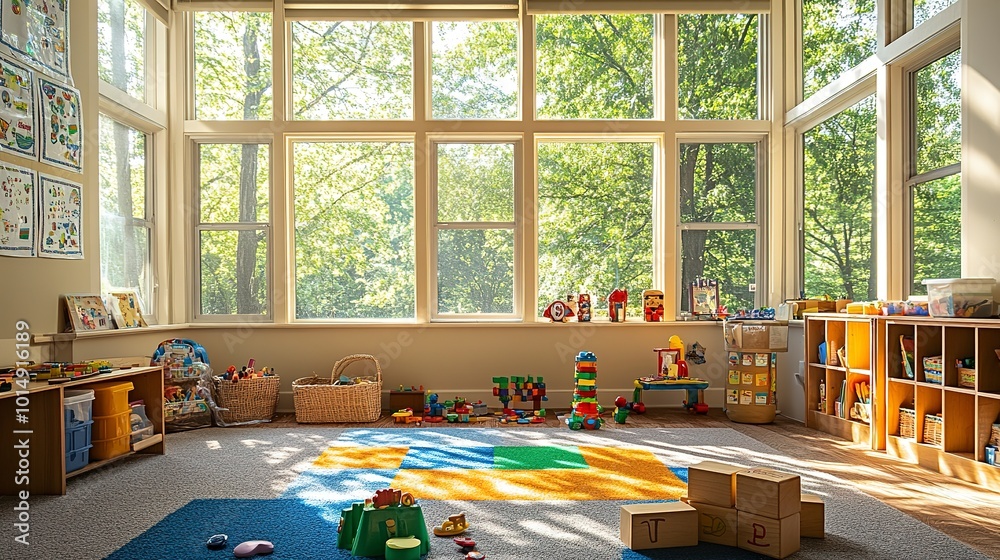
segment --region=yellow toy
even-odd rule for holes
[[[468,524],[465,512],[458,514],[449,516],[447,520],[440,525],[433,528],[433,533],[437,536],[452,536],[461,534],[468,529]]]

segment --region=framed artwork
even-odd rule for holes
[[[138,294],[135,290],[121,290],[119,291],[113,291],[108,294],[108,307],[114,319],[116,325],[118,329],[122,329],[146,327],[147,325],[142,313],[142,308],[141,301]]]
[[[72,331],[77,332],[102,331],[112,329],[111,319],[100,295],[92,294],[69,294],[64,296],[69,319],[68,323]]]
[[[37,191],[34,171],[14,165],[0,162],[0,255],[28,257],[35,257],[37,232],[36,223],[36,211]]]
[[[689,307],[692,314],[697,315],[717,315],[719,308],[719,296],[718,281],[714,280],[699,279],[692,282],[690,288],[690,303]]]
[[[40,161],[82,173],[83,147],[83,128],[80,95],[76,89],[44,78],[39,78],[40,131],[41,143]]]
[[[65,79],[69,79],[69,0],[30,1],[20,0],[0,0],[0,42],[30,63]]]
[[[83,259],[83,244],[81,224],[82,208],[81,185],[39,173],[40,209],[40,217],[39,230],[40,234],[38,255],[42,257],[76,259]]]
[[[35,107],[33,91],[34,73],[29,69],[0,56],[0,150],[35,160],[38,156],[37,151],[37,138],[35,124]]]

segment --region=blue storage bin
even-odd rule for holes
[[[92,440],[92,428],[95,421],[91,420],[84,423],[76,423],[71,426],[68,422],[65,432],[65,452],[68,453],[90,447]]]
[[[86,466],[89,462],[89,451],[92,446],[88,444],[85,448],[72,451],[66,453],[66,472],[69,473],[80,469]]]

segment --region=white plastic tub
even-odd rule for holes
[[[95,398],[95,392],[92,390],[65,390],[63,403],[66,415],[65,423],[67,427],[76,424],[85,423],[91,420],[92,412],[92,404]]]
[[[994,302],[993,289],[997,281],[992,278],[963,278],[961,279],[930,279],[922,281],[928,290],[928,306],[929,314],[933,317],[989,317],[993,315]]]

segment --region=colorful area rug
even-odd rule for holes
[[[233,558],[233,547],[244,540],[267,539],[275,544],[271,559],[348,559],[350,554],[336,545],[341,511],[389,486],[413,494],[421,507],[428,530],[456,513],[465,512],[470,525],[467,534],[490,559],[541,560],[630,560],[648,558],[763,558],[746,551],[714,545],[645,551],[629,551],[619,539],[620,506],[624,504],[677,499],[686,494],[687,466],[710,459],[756,466],[765,465],[801,474],[803,491],[823,495],[827,505],[827,539],[802,539],[802,550],[793,558],[893,558],[908,557],[982,559],[984,555],[822,473],[813,471],[756,440],[729,429],[623,429],[586,432],[552,429],[335,429],[300,427],[288,430],[210,429],[170,435],[167,456],[128,461],[73,481],[66,497],[33,501],[33,529],[59,538],[40,538],[28,558],[74,557],[125,560]],[[465,558],[460,548],[449,538],[431,537],[429,560]],[[231,541],[226,551],[210,551],[204,546],[208,536],[225,532]],[[0,558],[23,558],[2,544]],[[83,507],[88,517],[59,515]]]

